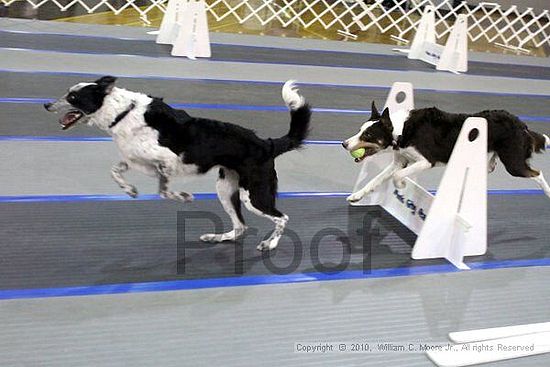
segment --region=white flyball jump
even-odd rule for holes
[[[467,16],[462,14],[458,16],[444,47],[436,43],[435,20],[435,8],[432,6],[426,6],[410,49],[394,49],[399,52],[407,53],[409,59],[418,59],[436,66],[436,70],[449,71],[454,73],[467,72],[468,68],[468,49]]]
[[[211,52],[208,27],[206,11],[206,6],[203,0],[170,0],[169,2],[158,33],[156,43],[173,45],[171,56],[184,56],[194,60],[198,57],[202,57],[207,58],[211,57]]]
[[[411,178],[405,178],[406,185],[404,189],[395,188],[392,179],[388,179],[353,205],[361,206],[378,204],[418,236],[412,252],[412,259],[445,258],[459,269],[469,269],[462,259],[466,256],[483,255],[487,249],[487,124],[484,118],[468,118],[463,126],[435,197]],[[409,83],[393,83],[385,105],[389,109],[394,128],[394,138],[401,135],[404,123],[409,113],[414,107],[413,85]],[[379,172],[391,165],[395,152],[384,152],[365,159],[354,188],[354,192],[359,191],[375,179]]]

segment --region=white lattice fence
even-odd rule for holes
[[[464,1],[453,7],[453,0],[396,0],[390,1],[376,0],[369,4],[361,0],[206,0],[208,13],[218,22],[228,19],[242,24],[251,21],[257,22],[263,26],[275,23],[283,27],[297,25],[306,28],[319,26],[326,30],[342,31],[349,33],[366,32],[374,28],[381,33],[387,33],[399,40],[412,36],[412,32],[418,27],[423,8],[427,5],[433,5],[436,9],[436,26],[438,38],[445,37],[450,31],[456,15],[460,13],[468,16],[468,34],[472,43],[481,39],[516,50],[525,51],[527,46],[538,47],[550,44],[550,15],[548,10],[536,11],[531,8],[521,10],[515,6],[504,8],[494,3],[480,3],[472,8]],[[136,0],[124,0],[123,5],[114,6],[120,2],[112,0],[0,0],[4,4],[9,5],[17,1],[25,1],[37,8],[48,2],[53,3],[63,11],[75,6],[82,6],[88,13],[92,13],[104,6],[116,14],[130,8],[139,13],[144,22],[149,23],[148,14],[154,9],[165,11],[166,0],[147,0],[145,7],[136,5]]]

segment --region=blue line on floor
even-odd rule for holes
[[[204,109],[225,110],[248,111],[261,111],[284,112],[288,112],[288,108],[284,106],[254,105],[224,104],[185,103],[171,103],[170,106],[179,109]],[[42,104],[54,101],[54,99],[36,98],[27,98],[19,97],[17,98],[0,98],[0,103],[21,104]],[[321,108],[313,108],[312,110],[317,113],[353,114],[365,115],[370,114],[370,110],[347,109],[331,108]],[[519,118],[525,122],[550,122],[550,116],[540,116],[518,115]]]
[[[187,108],[190,109],[203,109],[226,110],[249,111],[263,111],[284,112],[288,112],[287,106],[251,105],[227,104],[215,104],[193,103],[171,103],[170,106],[174,108],[183,109]],[[0,98],[0,103],[19,104],[42,104],[55,101],[54,99],[36,98]],[[329,108],[313,108],[313,111],[319,113],[330,113],[353,114],[370,114],[370,110],[345,109]]]
[[[158,194],[148,194],[140,195],[136,198],[132,198],[126,195],[100,194],[95,195],[28,195],[6,196],[0,196],[0,203],[16,203],[39,202],[81,202],[104,201],[151,201],[162,200]],[[346,198],[351,192],[318,192],[298,191],[296,192],[279,192],[277,197],[281,199],[298,198]],[[494,196],[511,195],[521,196],[544,195],[543,190],[533,189],[493,189],[488,191],[488,195]],[[216,193],[194,193],[195,200],[210,200],[218,198]],[[437,193],[434,189],[430,191],[433,194]]]
[[[75,136],[74,137],[68,136],[0,136],[0,141],[29,142],[41,142],[39,141],[48,142],[107,142],[112,141],[112,137],[103,137],[99,136],[95,137]]]
[[[324,281],[386,278],[462,272],[450,264],[421,266],[380,269],[376,269],[368,271],[358,270],[345,271],[338,273],[304,273],[284,275],[266,275],[184,280],[96,285],[55,288],[0,290],[0,300],[17,299],[42,298],[118,294],[170,291],[216,288],[277,284],[302,283],[307,282]],[[536,259],[510,260],[467,263],[473,271],[497,269],[518,268],[541,266],[550,266],[550,258]]]
[[[92,142],[107,142],[112,141],[112,137],[105,137],[67,136],[23,136],[25,135],[17,136],[0,136],[0,142],[4,141],[23,142]],[[338,140],[305,140],[303,144],[310,145],[340,145],[343,143]],[[550,150],[550,145],[545,148]]]
[[[140,195],[136,198],[132,198],[127,195],[121,195],[99,194],[97,195],[29,195],[7,196],[0,196],[0,203],[14,203],[37,202],[79,202],[102,201],[147,201],[162,200],[158,194],[148,194]],[[305,192],[299,191],[297,192],[279,192],[278,197],[283,199],[290,198],[330,197],[331,198],[348,196],[351,193],[345,192]],[[217,193],[194,193],[195,200],[211,200],[217,198]]]
[[[112,137],[98,136],[97,137],[91,136],[23,136],[25,135],[17,136],[4,136],[0,135],[0,142],[4,141],[25,142],[94,142],[108,142],[112,141]],[[307,145],[341,145],[342,142],[337,140],[306,140],[303,142]]]
[[[120,78],[151,80],[169,80],[193,82],[210,83],[241,84],[264,85],[272,85],[280,87],[285,81],[266,81],[252,80],[230,79],[210,79],[185,77],[152,75],[148,76],[140,75],[130,75],[118,74]],[[426,88],[415,88],[415,93],[437,93],[454,94],[477,95],[503,96],[537,98],[549,98],[550,94],[526,93],[515,93],[480,91],[471,91],[449,90]],[[105,74],[100,74],[85,72],[70,72],[48,71],[35,70],[35,71],[11,69],[0,69],[0,73],[14,73],[38,75],[53,75],[92,78],[99,78]],[[385,91],[391,90],[389,86],[358,85],[325,83],[299,82],[300,85],[305,85],[314,87],[327,88],[364,89],[370,90]]]

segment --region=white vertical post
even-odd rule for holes
[[[416,242],[412,254],[413,259],[445,258],[459,268],[468,269],[463,260],[463,256],[472,256],[485,254],[487,247],[487,124],[485,119],[473,117],[465,121],[444,174],[424,225]]]
[[[174,56],[185,56],[191,59],[198,57],[211,57],[211,52],[208,27],[205,3],[201,0],[198,1],[190,0],[187,5],[181,16],[181,24],[171,54]]]
[[[457,18],[436,67],[437,70],[444,70],[457,73],[460,72],[467,72],[468,68],[468,45],[467,22],[467,16],[461,13]]]
[[[408,59],[420,59],[425,51],[425,42],[436,44],[435,22],[435,10],[433,6],[426,6],[419,25],[416,32],[408,54]]]
[[[167,7],[160,26],[156,41],[156,43],[161,44],[173,44],[176,38],[179,28],[178,19],[179,21],[179,16],[183,11],[187,4],[187,0],[169,0]]]

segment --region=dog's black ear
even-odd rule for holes
[[[379,121],[382,123],[384,127],[390,131],[393,131],[393,125],[390,117],[389,108],[385,108],[381,116]]]
[[[371,119],[379,119],[380,117],[380,115],[375,105],[375,103],[376,102],[372,101],[371,110]]]
[[[109,94],[112,90],[117,79],[116,77],[110,76],[104,76],[94,82],[104,89],[106,94]]]

